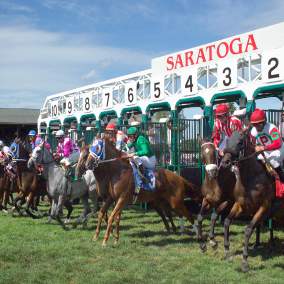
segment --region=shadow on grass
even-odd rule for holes
[[[162,247],[170,245],[179,244],[184,244],[188,245],[194,243],[196,243],[196,240],[191,238],[188,236],[184,236],[183,238],[173,239],[175,238],[170,238],[168,237],[160,240],[154,241],[143,241],[142,244],[147,247],[148,246],[155,246]]]

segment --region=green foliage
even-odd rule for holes
[[[240,254],[242,250],[244,224],[233,225],[231,229],[231,242],[232,252],[237,254],[230,263],[223,260],[222,232],[223,230],[219,222],[217,228],[217,239],[220,247],[215,251],[209,247],[207,252],[202,254],[199,249],[195,235],[188,235],[188,226],[186,235],[169,235],[164,232],[164,228],[159,217],[154,211],[146,212],[133,209],[124,211],[121,222],[121,239],[118,246],[113,246],[113,239],[109,240],[108,247],[102,249],[101,245],[105,224],[98,243],[91,241],[96,225],[93,220],[89,224],[87,229],[78,228],[65,231],[56,223],[48,224],[46,219],[34,220],[27,218],[18,218],[0,213],[1,225],[0,256],[0,283],[125,283],[281,283],[283,279],[283,265],[284,261],[283,250],[279,241],[276,242],[276,247],[270,255],[267,245],[256,251],[250,251],[250,259],[251,271],[246,274],[239,271],[241,260]],[[274,234],[283,240],[284,234],[278,231]],[[262,241],[267,242],[268,232],[262,236]],[[205,221],[204,229],[208,232],[208,221]],[[77,208],[73,216],[77,217],[79,212]]]

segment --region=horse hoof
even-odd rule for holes
[[[96,242],[98,240],[98,236],[94,236],[92,239],[92,241]]]
[[[102,246],[104,249],[107,245],[106,241],[104,240],[102,243]]]
[[[200,249],[202,253],[205,253],[207,251],[207,247],[205,243],[203,242],[201,243],[200,244]]]
[[[247,261],[243,261],[242,264],[241,268],[242,272],[246,273],[247,272],[250,270],[249,265]]]
[[[114,241],[113,245],[116,246],[118,245],[118,240],[114,240]]]
[[[64,222],[64,224],[70,224],[71,220],[69,219],[65,219]]]
[[[229,252],[231,251],[225,251],[225,253],[224,260],[227,261],[232,261],[233,259],[233,257],[231,253]]]
[[[210,246],[215,250],[216,250],[218,246],[218,242],[217,244],[216,240],[213,239],[209,241]]]

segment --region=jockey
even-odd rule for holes
[[[255,111],[251,114],[250,121],[253,127],[250,132],[252,141],[255,145],[255,152],[263,152],[264,156],[268,160],[270,164],[278,174],[281,181],[284,182],[284,174],[282,170],[281,166],[284,156],[284,147],[279,130],[275,125],[266,121],[266,115],[264,110],[260,109],[255,109]],[[264,160],[263,154],[258,155],[258,159]]]
[[[44,140],[38,135],[37,134],[35,130],[30,130],[28,133],[29,146],[30,150],[29,152],[31,152],[35,149],[34,148],[41,144]],[[45,146],[50,152],[51,147],[50,147],[49,143],[45,142]]]
[[[67,168],[78,161],[79,157],[79,150],[78,148],[72,140],[71,138],[67,137],[66,138],[63,130],[58,130],[56,133],[56,137],[58,141],[58,144],[56,152],[61,158],[64,158],[59,162],[62,164]]]
[[[117,130],[117,129],[116,125],[113,123],[108,123],[105,130],[106,137],[107,137],[115,144],[117,149],[121,151],[124,149],[127,143],[128,138],[127,137],[122,130]]]
[[[128,154],[128,157],[133,159],[138,167],[142,175],[144,176],[144,170],[143,166],[149,169],[154,170],[156,165],[156,158],[151,148],[150,143],[147,136],[145,135],[139,134],[138,130],[137,128],[133,126],[134,127],[130,127],[127,131],[128,138],[130,143],[127,145],[129,149],[134,148],[135,153],[132,153]]]
[[[227,138],[231,136],[234,131],[240,131],[242,128],[242,124],[240,120],[234,116],[230,116],[229,113],[229,106],[226,104],[219,104],[216,108],[215,112],[216,118],[216,119],[214,123],[213,136],[213,142],[220,155],[223,156],[223,150],[225,147]]]

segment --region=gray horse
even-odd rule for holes
[[[67,180],[64,169],[55,162],[52,155],[49,151],[44,145],[43,143],[34,149],[31,157],[28,162],[28,167],[30,168],[34,165],[39,164],[43,165],[43,175],[47,182],[47,190],[49,195],[52,200],[51,212],[50,213],[50,218],[56,219],[65,229],[65,223],[71,221],[66,219],[63,223],[60,217],[60,213],[63,205],[67,202],[74,199],[81,198],[84,210],[78,221],[85,223],[87,220],[87,216],[91,211],[88,201],[88,198],[90,198],[93,204],[93,213],[97,212],[97,197],[95,188],[96,184],[94,176],[91,170],[84,174],[81,179],[77,181],[73,181],[71,184],[72,189],[71,192],[71,196],[67,196],[67,188],[66,184],[71,182]]]

